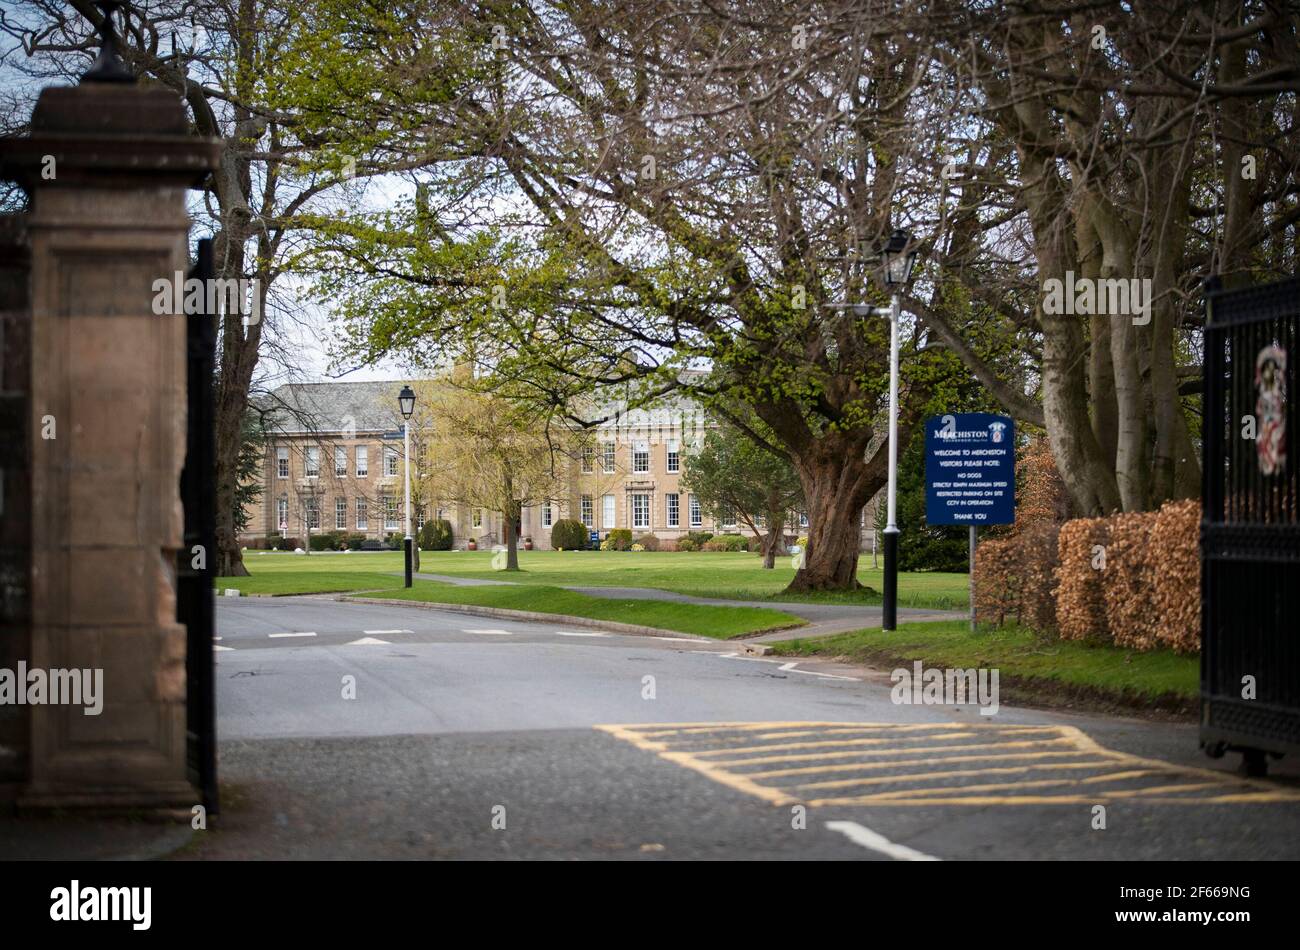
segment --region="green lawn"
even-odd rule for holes
[[[670,631],[697,634],[722,639],[768,630],[803,625],[805,621],[774,609],[686,604],[665,601],[600,598],[558,588],[538,585],[516,586],[459,586],[427,581],[416,581],[410,590],[401,588],[376,595],[386,598],[438,603],[463,604],[566,615],[647,626]]]
[[[773,643],[777,654],[797,656],[845,656],[861,662],[897,662],[904,665],[920,659],[928,667],[952,668],[997,667],[1004,682],[1011,678],[1049,688],[1060,684],[1097,691],[1117,699],[1150,700],[1173,697],[1193,701],[1199,694],[1199,657],[1178,655],[1168,651],[1138,652],[1110,646],[1043,638],[1024,628],[983,629],[972,634],[966,620],[904,624],[890,635],[876,628],[825,638]]]
[[[403,577],[371,571],[349,571],[325,569],[313,571],[293,571],[281,570],[266,572],[255,569],[251,576],[218,578],[215,585],[219,595],[225,588],[237,588],[244,594],[259,594],[282,595],[317,593],[332,593],[362,590],[376,590],[402,586]]]
[[[558,586],[650,587],[694,595],[732,599],[806,601],[879,604],[879,593],[824,593],[804,595],[781,594],[794,575],[788,558],[778,559],[775,569],[765,572],[757,555],[745,553],[699,552],[585,552],[520,551],[520,573],[494,572],[491,551],[453,552],[421,552],[421,572],[467,577],[506,580],[520,584]],[[310,555],[246,551],[245,564],[254,577],[284,573],[361,571],[365,572],[402,571],[401,552],[314,553]],[[964,609],[968,596],[967,575],[947,573],[903,573],[899,579],[899,605],[945,609]],[[859,580],[876,592],[882,588],[882,571],[870,569],[870,554],[860,561]],[[239,581],[220,580],[220,586],[239,586]]]

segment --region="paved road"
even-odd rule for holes
[[[182,857],[808,858],[883,860],[982,858],[1294,858],[1300,855],[1300,775],[1292,764],[1280,780],[1251,784],[1198,754],[1194,727],[1003,708],[993,717],[965,707],[894,705],[886,674],[818,662],[743,658],[724,642],[598,634],[551,624],[490,620],[431,609],[296,598],[219,602],[218,706],[225,813]],[[1106,829],[1093,830],[1095,805],[1105,805]]]

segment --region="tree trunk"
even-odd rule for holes
[[[768,529],[765,537],[762,541],[763,547],[763,568],[769,570],[774,569],[776,554],[782,543],[787,512],[776,503],[769,491],[769,505],[766,514]]]
[[[812,452],[794,460],[804,489],[809,521],[808,545],[803,564],[786,590],[791,592],[858,589],[859,520],[861,509],[887,478],[887,445],[880,447],[869,462],[863,460],[863,449],[852,440],[830,434],[821,437],[811,448]],[[900,438],[900,449],[906,440]]]
[[[516,531],[514,530],[515,522],[515,518],[513,513],[508,519],[506,531],[507,537],[507,571],[519,571],[518,554],[518,540]]]
[[[412,515],[408,530],[412,537],[412,565],[413,573],[418,573],[420,569],[420,550],[418,532],[416,528],[416,519],[413,506]]]
[[[260,318],[245,328],[241,314],[226,314],[220,327],[220,355],[215,408],[216,554],[217,576],[249,576],[243,563],[236,526],[236,492],[244,422],[252,376],[258,361],[262,323]],[[236,234],[227,229],[219,233],[213,244],[219,277],[237,279],[243,276],[244,255]],[[267,287],[259,282],[259,317],[265,315]]]
[[[763,569],[770,570],[774,569],[777,551],[780,546],[783,533],[783,526],[778,525],[770,528],[763,541]]]

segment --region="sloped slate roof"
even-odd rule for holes
[[[403,421],[397,403],[398,393],[406,381],[295,383],[282,385],[260,400],[261,406],[272,414],[267,416],[268,428],[286,434],[322,433],[341,432],[349,427],[361,432],[391,431],[400,428]]]
[[[359,432],[381,432],[398,430],[403,422],[397,403],[398,392],[409,381],[394,380],[390,381],[297,383],[284,384],[255,401],[266,415],[268,429],[287,435],[342,432],[349,426]],[[587,411],[612,417],[601,428],[613,427],[616,412],[620,426],[672,425],[687,417],[697,426],[701,424],[698,407],[689,397],[676,393],[663,398],[653,407],[628,410],[617,397],[608,395],[592,397]]]

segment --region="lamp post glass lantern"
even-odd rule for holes
[[[882,629],[890,632],[897,629],[897,583],[898,529],[896,521],[896,495],[897,473],[899,352],[900,292],[910,278],[917,252],[911,245],[911,236],[903,229],[895,229],[882,250],[883,280],[891,292],[890,325],[889,443],[888,449],[887,524],[883,533],[884,562]]]
[[[896,229],[887,241],[882,252],[884,284],[892,289],[906,285],[910,278],[917,255],[917,250],[911,246],[910,234],[901,229]]]
[[[408,588],[412,587],[413,575],[413,539],[411,533],[410,458],[410,444],[409,421],[414,411],[415,393],[409,386],[404,386],[398,396],[399,409],[405,421],[403,425],[404,443],[405,522],[404,553],[404,586]]]

